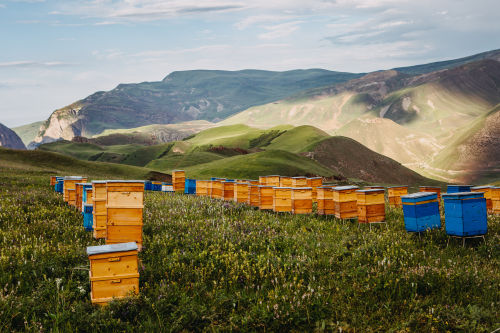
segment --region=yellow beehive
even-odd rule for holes
[[[71,206],[76,207],[76,189],[68,189],[68,204]]]
[[[292,212],[295,214],[308,214],[312,213],[312,187],[293,187],[292,190]]]
[[[335,217],[342,219],[349,219],[357,217],[357,199],[356,190],[358,190],[358,186],[338,186],[333,188],[334,192],[333,197],[335,209]]]
[[[138,255],[138,248],[134,242],[126,243],[86,247],[90,263],[90,270],[89,274],[91,287],[91,302],[94,304],[105,305],[114,298],[122,298],[132,293],[138,294],[139,288]]]
[[[358,223],[364,223],[385,222],[385,199],[384,195],[385,191],[382,189],[365,189],[356,191],[357,199],[357,203]]]
[[[321,186],[317,188],[317,213],[321,215],[335,215],[335,207],[333,199],[333,187],[329,186]]]
[[[259,185],[259,181],[257,180],[250,180],[248,181],[250,185]]]
[[[292,187],[292,177],[284,176],[280,176],[280,187]]]
[[[211,185],[211,198],[220,199],[224,198],[223,197],[222,181],[218,180],[212,180]]]
[[[493,214],[500,215],[500,187],[493,187],[492,190],[491,199],[492,197],[492,208]]]
[[[401,196],[404,195],[408,194],[408,186],[391,186],[393,187],[388,187],[388,192],[389,206],[392,207],[402,207],[402,205]]]
[[[106,204],[107,212],[106,235],[106,244],[111,244],[131,242],[136,242],[140,250],[142,247],[142,235],[144,196],[144,182],[131,180],[115,180],[106,182]]]
[[[205,180],[197,180],[196,183],[196,195],[199,196],[208,196],[208,185],[209,181]]]
[[[75,205],[78,211],[82,211],[83,192],[83,183],[76,183],[75,186]]]
[[[84,203],[88,204],[92,204],[93,206],[93,197],[92,199],[93,192],[92,188],[88,188],[86,189],[85,189],[87,193],[86,198],[86,202]]]
[[[93,237],[97,239],[106,238],[107,209],[106,211],[106,181],[93,181],[92,184],[93,215]]]
[[[432,186],[420,186],[419,188],[419,192],[433,192],[437,193],[438,200],[441,201],[441,189],[440,187]]]
[[[250,206],[255,207],[259,207],[260,205],[259,186],[261,185],[251,184],[249,186],[249,202]]]
[[[471,192],[480,192],[484,193],[484,197],[486,201],[487,213],[492,215],[493,211],[493,204],[492,200],[493,186],[477,186],[471,188]]]
[[[56,182],[56,180],[57,176],[50,176],[50,184],[51,186],[55,186]]]
[[[185,171],[183,170],[173,170],[172,173],[172,182],[173,188],[175,192],[180,192],[184,193],[185,187]]]
[[[278,212],[292,212],[292,188],[288,187],[274,187],[273,190],[273,211]]]
[[[317,189],[318,187],[323,185],[323,181],[322,177],[313,177],[311,178],[307,178],[308,187],[311,187],[312,189],[312,198],[313,202],[317,202]]]
[[[272,210],[273,208],[273,186],[263,185],[261,185],[257,188],[259,188],[259,208],[262,210]]]
[[[249,184],[246,182],[240,182],[234,184],[234,201],[241,203],[244,203],[249,204]]]
[[[233,201],[234,197],[234,185],[235,183],[231,181],[224,181],[223,183],[222,181],[223,198],[224,200],[229,201]]]
[[[63,180],[63,197],[64,201],[69,203],[69,197],[68,190],[74,190],[76,185],[75,184],[77,183],[86,182],[87,178],[76,176],[71,176],[69,177],[64,177]],[[76,199],[76,198],[77,197],[73,198]],[[76,203],[77,202],[73,203],[76,204]]]
[[[259,176],[259,185],[267,185],[267,176]]]
[[[307,187],[307,177],[292,177],[292,187]]]

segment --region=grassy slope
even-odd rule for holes
[[[269,150],[282,150],[294,153],[304,152],[308,146],[317,142],[330,136],[330,135],[323,131],[317,128],[310,126],[300,126],[289,130],[284,133],[276,138],[268,145],[263,148]]]
[[[39,121],[33,123],[13,128],[11,128],[21,139],[26,146],[32,141],[34,140],[37,135],[41,125],[45,122],[43,121]]]
[[[202,152],[193,152],[185,154],[169,154],[166,156],[159,159],[155,159],[149,162],[146,167],[156,170],[163,171],[168,171],[187,167],[219,160],[225,157],[218,154],[207,152]]]
[[[168,153],[172,147],[173,143],[164,144],[151,146],[142,147],[134,151],[129,153],[121,163],[138,166],[144,166],[148,164],[151,160],[156,159],[163,155]]]

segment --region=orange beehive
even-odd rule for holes
[[[441,201],[441,188],[436,186],[420,186],[419,188],[419,192],[433,192],[437,193],[438,200]]]
[[[292,187],[307,187],[307,177],[292,177]]]
[[[78,211],[82,212],[82,208],[83,190],[83,184],[85,183],[76,183],[75,186],[75,205]]]
[[[281,176],[280,179],[280,187],[292,187],[292,177],[285,176]]]
[[[76,207],[76,189],[69,189],[67,190],[68,194],[68,204],[71,206]]]
[[[267,176],[259,176],[259,185],[267,185]]]
[[[208,196],[208,185],[209,181],[205,180],[197,180],[196,183],[196,195],[199,196]]]
[[[334,197],[333,197],[335,209],[335,217],[342,219],[349,219],[357,217],[357,201],[356,190],[358,190],[358,186],[338,186],[333,188],[334,192]]]
[[[249,204],[249,187],[250,185],[246,182],[240,182],[238,183],[234,183],[234,201],[241,203],[244,203]]]
[[[278,212],[292,212],[292,188],[288,187],[274,187],[273,190],[273,211]]]
[[[389,203],[390,207],[402,207],[402,205],[401,196],[404,195],[408,194],[408,186],[391,186],[393,187],[388,187],[388,195]]]
[[[273,190],[273,186],[263,185],[259,185],[259,208],[262,210],[272,210],[273,208],[273,194],[274,194]]]
[[[232,201],[234,198],[234,185],[235,183],[231,181],[223,181],[222,184],[222,189],[223,193],[222,195],[224,200],[228,201]]]
[[[259,192],[260,194],[259,187],[260,185],[251,184],[250,186],[249,184],[249,202],[250,206],[255,207],[259,207],[260,205],[260,199]]]
[[[335,207],[333,199],[333,187],[329,186],[321,186],[317,188],[317,213],[321,215],[335,215]]]
[[[172,184],[175,192],[180,192],[184,193],[185,187],[185,171],[183,170],[173,170],[172,173]]]
[[[220,199],[224,198],[223,197],[223,190],[222,185],[223,187],[222,181],[218,180],[212,180],[211,185],[211,198]]]
[[[63,197],[64,201],[70,203],[69,200],[69,195],[68,190],[73,190],[75,189],[75,185],[76,183],[85,182],[87,181],[87,178],[82,177],[78,176],[71,176],[67,177],[63,177]],[[76,202],[73,202],[73,206],[76,205]],[[72,199],[74,200],[77,198],[75,197]]]
[[[484,197],[486,201],[486,206],[488,215],[493,213],[493,205],[492,200],[493,186],[477,186],[471,188],[471,192],[480,192],[484,193]]]
[[[250,185],[259,185],[259,181],[257,180],[250,180],[248,181]]]
[[[144,196],[144,182],[136,180],[115,180],[106,182],[106,204],[107,212],[106,235],[106,244],[111,244],[131,242],[136,242],[140,250],[142,247],[142,235]]]
[[[312,189],[312,198],[313,202],[316,202],[317,196],[317,189],[318,187],[324,185],[322,184],[323,180],[322,177],[313,177],[311,178],[307,178],[308,187],[311,187]]]
[[[93,206],[93,197],[92,199],[93,192],[92,188],[86,188],[88,189],[83,189],[87,192],[86,197],[86,202],[84,203],[88,204],[92,204]]]
[[[270,175],[266,176],[260,176],[259,179],[259,184],[262,185],[266,185],[275,187],[280,185],[280,176],[278,175]]]
[[[138,247],[134,242],[129,243],[113,244],[87,247],[87,252],[90,263],[90,269],[89,273],[91,288],[91,302],[94,304],[105,305],[114,298],[122,298],[132,293],[138,294],[139,288],[138,255]]]
[[[293,187],[292,190],[292,212],[295,214],[308,214],[312,213],[312,187]]]
[[[382,189],[365,189],[356,191],[357,199],[357,205],[358,223],[366,223],[385,222],[385,198],[384,193],[386,192]]]
[[[493,214],[500,215],[500,187],[493,187],[492,190],[492,198],[491,196],[492,202],[492,208]]]
[[[93,234],[94,238],[99,239],[106,237],[106,225],[107,221],[106,198],[107,198],[106,191],[106,181],[93,181],[92,184],[93,215]]]
[[[55,186],[56,182],[56,180],[57,176],[50,176],[50,184],[51,186]]]

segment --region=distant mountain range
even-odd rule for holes
[[[26,148],[21,139],[14,131],[0,123],[0,147],[3,147],[15,149],[26,149]]]

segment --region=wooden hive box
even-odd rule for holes
[[[389,203],[390,207],[402,207],[401,196],[403,195],[407,195],[408,193],[408,186],[390,186],[392,187],[388,187],[388,195]]]
[[[106,204],[107,211],[106,236],[106,244],[112,244],[130,242],[135,242],[140,250],[142,247],[142,232],[143,218],[144,196],[144,181],[135,180],[115,180],[111,181],[107,181],[106,186],[107,199]]]
[[[469,192],[471,191],[471,187],[475,186],[473,185],[447,185],[447,193],[454,193],[465,192]]]
[[[250,186],[248,182],[240,182],[238,183],[234,183],[234,201],[241,203],[244,203],[249,204],[249,186]]]
[[[207,196],[208,194],[208,182],[210,181],[204,180],[199,180],[197,181],[196,182],[196,195],[199,196]]]
[[[335,207],[333,199],[334,194],[333,187],[329,186],[321,186],[317,188],[317,213],[320,215],[335,215]]]
[[[445,216],[445,228],[447,234],[460,237],[483,235],[487,233],[487,222],[486,201],[482,192],[458,192],[456,193],[443,193],[442,196],[444,202]]]
[[[172,182],[174,189],[175,192],[181,192],[183,193],[185,189],[185,171],[183,170],[173,170],[172,173]]]
[[[226,181],[222,182],[222,191],[223,191],[222,195],[224,200],[229,201],[233,201],[234,197],[234,185],[235,183],[231,181]]]
[[[280,187],[292,187],[292,177],[286,176],[281,176],[280,179]]]
[[[81,212],[82,211],[83,195],[83,183],[76,183],[75,186],[75,206],[77,209],[77,210]]]
[[[500,187],[493,187],[492,190],[492,208],[493,214],[498,215],[500,215]]]
[[[293,214],[308,214],[312,213],[312,187],[293,187],[292,190],[292,210]]]
[[[257,180],[249,180],[249,184],[252,185],[259,185],[259,181]]]
[[[83,227],[84,227],[86,231],[92,231],[93,229],[93,205],[91,204],[83,203],[83,212],[82,210],[83,218]]]
[[[196,190],[197,180],[195,179],[190,179],[186,178],[185,181],[185,185],[184,194],[196,194]]]
[[[267,185],[267,176],[259,176],[259,185]]]
[[[362,190],[356,190],[357,204],[358,223],[368,223],[385,222],[385,197],[384,195],[385,191],[380,189],[366,189]]]
[[[273,190],[273,211],[278,212],[292,212],[292,188],[290,187],[274,187]]]
[[[437,186],[419,186],[419,192],[432,192],[437,193],[437,197],[438,201],[441,201],[441,188]]]
[[[222,181],[218,180],[213,180],[211,183],[211,198],[218,199],[222,199],[223,197],[223,190],[222,185],[223,187]]]
[[[308,186],[312,188],[312,198],[313,202],[317,202],[317,189],[318,187],[323,185],[323,181],[322,177],[314,177],[310,178],[307,178]]]
[[[273,190],[273,186],[263,185],[259,185],[259,208],[262,210],[272,210],[273,208],[273,194],[274,194]]]
[[[139,292],[138,247],[134,242],[129,243],[113,244],[87,247],[87,253],[90,263],[90,270],[89,275],[91,287],[91,302],[94,304],[104,305],[116,298],[122,298],[132,293],[136,294]]]
[[[55,186],[55,190],[58,194],[59,193],[63,194],[64,177],[57,177],[57,180]]]
[[[419,192],[411,194],[405,195],[401,197],[402,201],[404,218],[405,228],[408,232],[422,232],[429,229],[440,228],[441,225],[439,209],[438,194],[435,192]]]
[[[268,175],[267,178],[267,183],[266,185],[275,187],[279,187],[280,185],[280,176],[278,175]]]
[[[471,191],[474,192],[480,192],[484,193],[484,197],[486,201],[486,206],[488,215],[493,213],[492,195],[493,191],[493,186],[477,186],[475,187],[471,187]]]
[[[68,204],[76,208],[76,189],[67,189],[68,197]]]
[[[81,195],[80,202],[81,200],[80,206],[80,210],[83,214],[83,204],[87,203],[87,191],[85,191],[89,188],[92,188],[92,184],[90,183],[81,183]]]
[[[107,222],[107,215],[106,202],[107,198],[106,189],[106,181],[93,181],[92,186],[93,214],[93,234],[94,238],[99,239],[106,238]]]
[[[86,199],[85,203],[93,205],[93,191],[92,187],[84,189],[86,193],[85,197]]]
[[[69,203],[69,197],[68,190],[74,190],[76,185],[76,183],[85,182],[87,181],[87,179],[83,177],[77,176],[69,176],[63,178],[63,197],[64,201]]]
[[[292,187],[307,187],[307,177],[292,177]]]
[[[53,186],[54,187],[56,183],[57,176],[50,176],[50,186]]]
[[[357,217],[357,197],[356,192],[359,188],[356,186],[338,186],[333,188],[334,192],[334,196],[335,216],[341,219],[351,219]]]
[[[253,184],[249,185],[249,202],[250,206],[255,207],[259,207],[260,205],[260,195],[259,186],[261,185],[251,185]]]

